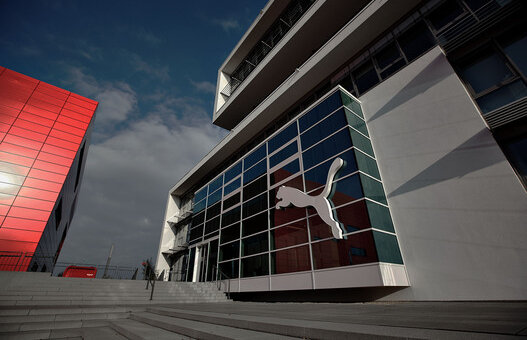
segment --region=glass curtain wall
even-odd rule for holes
[[[402,259],[365,121],[358,101],[337,87],[308,110],[248,153],[236,163],[195,193],[193,201],[193,217],[189,237],[189,245],[202,245],[207,242],[211,247],[219,247],[219,251],[210,249],[206,279],[211,280],[215,276],[210,270],[217,264],[223,273],[231,278],[250,277],[306,271],[368,263],[383,262],[402,264]],[[302,208],[290,207],[276,210],[276,194],[280,186],[296,188],[312,196],[318,195],[325,187],[329,168],[333,160],[339,156],[345,163],[331,183],[332,191],[329,197],[335,217],[344,228],[344,239],[334,239],[330,227],[322,221],[313,208]],[[186,278],[191,282],[192,274]],[[189,257],[193,257],[193,247]]]

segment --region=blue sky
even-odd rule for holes
[[[168,190],[216,144],[226,135],[226,131],[211,124],[217,70],[264,6],[267,1],[161,1],[157,2],[135,1],[0,1],[0,65],[99,101],[99,105],[76,215],[58,261],[104,264],[111,244],[116,244],[112,264],[139,265],[143,259],[156,256]]]

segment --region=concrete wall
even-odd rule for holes
[[[477,109],[439,47],[436,47],[392,77],[360,97],[377,159],[411,286],[384,298],[388,300],[464,300],[527,299],[527,194],[487,128]]]

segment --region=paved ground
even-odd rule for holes
[[[232,303],[196,304],[176,305],[181,309],[197,311],[235,314],[247,316],[256,316],[325,322],[330,322],[344,325],[354,324],[359,325],[400,327],[427,330],[444,330],[460,332],[467,332],[467,336],[472,333],[486,334],[527,336],[527,302],[414,302],[392,303],[264,303],[239,302]]]

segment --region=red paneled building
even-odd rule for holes
[[[69,228],[75,209],[92,127],[94,119],[97,102],[13,71],[0,66],[0,270],[31,271],[52,271]]]

